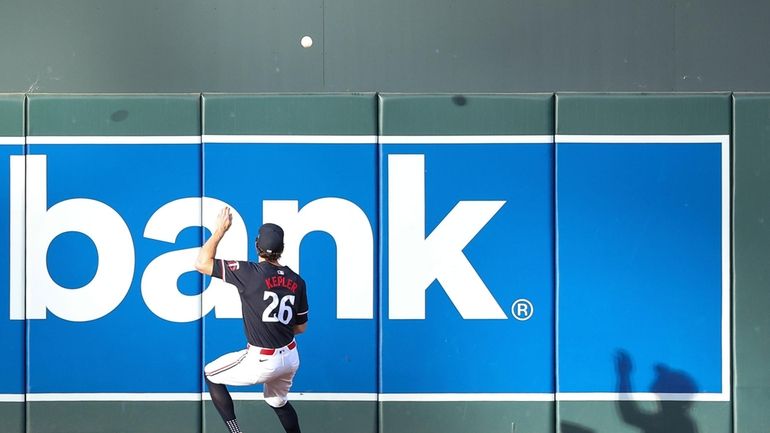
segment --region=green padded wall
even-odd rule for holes
[[[376,110],[374,106],[374,94],[308,94],[304,95],[274,94],[255,95],[206,93],[203,98],[204,110],[204,134],[209,135],[371,135],[376,127]]]
[[[331,196],[347,199],[371,213],[376,202],[376,100],[374,94],[203,94],[203,195],[224,201],[242,216],[248,232],[248,259],[257,261],[252,242],[262,221],[265,200],[298,200],[300,208],[312,201]],[[337,320],[334,316],[335,283],[337,278],[334,259],[335,247],[328,234],[317,228],[302,239],[301,267],[298,271],[306,281],[310,310],[307,331],[296,338],[302,364],[294,381],[289,398],[298,415],[302,432],[376,433],[377,428],[376,380],[377,320]],[[282,431],[276,414],[263,400],[259,386],[228,388],[242,394],[235,402],[236,416],[243,431]],[[224,353],[239,350],[244,342],[242,321],[216,319],[210,314],[204,317],[204,362],[210,362]],[[212,433],[225,431],[224,423],[207,395],[203,410],[203,430]],[[358,392],[352,392],[347,383],[352,377]],[[284,254],[281,263],[296,268]],[[204,212],[219,212],[204,204]],[[369,222],[376,227],[376,213]]]
[[[5,277],[0,284],[0,290],[3,294],[0,300],[0,309],[3,317],[0,321],[0,339],[8,356],[2,360],[3,377],[0,392],[0,432],[19,433],[24,432],[25,409],[24,404],[25,372],[25,333],[23,320],[9,320],[9,290],[11,284],[7,276],[15,271],[6,267]],[[22,155],[24,151],[24,94],[0,94],[0,152],[2,152],[0,159],[2,178],[0,182],[0,211],[6,224],[0,236],[3,250],[11,252],[2,255],[3,266],[10,265],[10,258],[19,252],[9,250],[11,234],[7,224],[10,207],[9,181],[10,177],[10,159],[12,155]]]
[[[141,286],[147,262],[186,243],[193,247],[200,241],[200,229],[166,242],[146,238],[145,225],[150,217],[178,187],[172,183],[189,179],[186,196],[200,195],[200,96],[196,94],[173,95],[29,95],[27,105],[28,168],[31,156],[47,156],[47,206],[82,197],[100,201],[120,214],[130,231],[136,260],[130,286],[124,299],[111,313],[85,322],[58,320],[50,310],[45,320],[27,320],[27,361],[28,365],[27,432],[52,432],[201,432],[200,371],[201,335],[199,322],[175,325],[152,314],[144,303]],[[50,243],[47,265],[54,278],[65,278],[65,274],[55,271],[56,261],[66,263],[84,277],[94,271],[81,265],[95,260],[87,254],[74,260],[53,255],[60,236]],[[155,399],[145,391],[173,391],[166,383],[187,383],[187,394]],[[81,377],[80,357],[90,357],[91,377]],[[54,343],[70,347],[54,356],[45,355],[45,348]],[[138,352],[153,353],[141,362],[127,358]],[[151,332],[144,332],[139,329],[148,322],[158,327]],[[131,304],[135,306],[130,320],[121,319]],[[30,267],[29,259],[27,273],[45,271]],[[99,392],[116,393],[114,397],[99,396]],[[143,181],[159,178],[176,180],[172,181]],[[70,398],[59,396],[57,392],[73,394]],[[184,155],[183,163],[178,163],[176,157]],[[194,286],[196,280],[187,280],[187,284]]]
[[[440,135],[539,135],[552,133],[554,124],[552,95],[548,94],[497,95],[493,94],[481,95],[468,94],[444,95],[403,95],[386,93],[381,95],[380,114],[380,134],[401,136]]]
[[[766,283],[767,206],[766,167],[770,158],[770,94],[706,94],[559,94],[555,97],[548,95],[385,95],[380,98],[379,123],[381,136],[566,134],[571,135],[627,135],[734,134],[733,175],[733,395],[732,402],[693,402],[688,414],[701,433],[765,433],[770,420],[765,409],[770,398],[770,377],[767,372],[768,336]],[[378,129],[375,95],[239,95],[205,94],[206,114],[200,112],[200,95],[31,95],[27,104],[27,136],[180,136],[200,134],[205,120],[207,134],[302,135],[371,135]],[[548,432],[559,430],[564,433],[603,432],[631,433],[640,431],[622,421],[617,401],[506,402],[472,401],[443,402],[429,401],[342,401],[300,400],[293,402],[301,416],[303,431],[384,432]],[[23,401],[23,395],[0,400],[0,432],[146,432],[217,431],[223,427],[210,402],[182,401],[151,402],[145,401]],[[25,136],[25,95],[0,95],[0,138]],[[258,425],[266,429],[280,429],[274,415],[262,401],[235,401],[244,426]],[[638,407],[653,413],[658,410],[657,402],[644,401]],[[160,428],[156,420],[166,421]]]
[[[29,96],[28,114],[30,119],[27,130],[27,135],[34,136],[191,136],[200,134],[199,94],[175,95],[156,94],[152,95],[56,95],[36,94]]]
[[[557,134],[590,135],[622,134],[635,135],[655,134],[660,135],[695,134],[726,134],[730,133],[729,112],[729,106],[725,107],[725,101],[730,98],[728,93],[695,94],[691,95],[670,93],[628,94],[619,93],[609,94],[583,94],[557,93],[556,126]]]
[[[694,95],[668,94],[560,94],[556,95],[557,172],[559,168],[560,135],[725,135],[731,133],[731,114],[730,95],[725,93]],[[693,401],[690,405],[668,402],[662,404],[652,401],[631,402],[625,401],[600,401],[588,395],[580,398],[557,399],[558,425],[561,433],[629,433],[659,431],[673,431],[693,424],[699,433],[728,433],[732,431],[731,415],[732,405],[730,401]],[[629,410],[650,414],[655,420],[654,425],[643,429],[623,420],[622,412]],[[562,341],[557,333],[557,345],[561,345]],[[612,363],[607,359],[607,368],[612,369]],[[559,371],[559,384],[564,380]],[[588,358],[596,356],[591,353]],[[672,412],[665,411],[672,408]]]
[[[511,309],[504,299],[521,295],[521,281],[494,282],[488,267],[496,260],[473,249],[494,229],[519,235],[521,227],[537,231],[527,224],[503,229],[499,224],[510,224],[512,213],[521,208],[528,209],[529,201],[518,194],[528,190],[527,181],[517,177],[521,162],[537,153],[532,169],[533,184],[544,180],[544,191],[535,189],[543,203],[534,219],[544,222],[545,235],[535,240],[541,246],[550,242],[551,222],[552,136],[554,131],[553,94],[493,95],[464,94],[426,95],[381,94],[379,115],[382,201],[391,200],[385,175],[394,167],[390,156],[421,155],[425,158],[426,205],[426,236],[457,200],[508,199],[503,208],[464,250],[487,284],[498,289],[494,294],[504,309]],[[527,396],[516,384],[503,385],[504,391],[497,388],[497,376],[525,371],[517,364],[517,356],[529,357],[526,353],[510,352],[520,332],[530,336],[526,323],[513,320],[460,320],[452,307],[436,308],[447,303],[435,281],[427,290],[426,319],[421,321],[388,319],[385,304],[381,321],[381,390],[379,416],[380,432],[507,433],[515,432],[550,433],[554,431],[554,404],[552,400],[553,356],[547,355],[535,361],[545,373],[545,393]],[[530,343],[537,346],[536,353],[552,353],[552,323],[547,323]],[[534,308],[547,318],[552,310],[552,286],[533,284],[527,288],[544,296],[549,301]],[[542,258],[546,269],[544,276],[552,270],[552,256],[546,252]],[[511,136],[537,136],[542,140],[532,144],[525,140],[518,142]],[[392,230],[387,214],[383,205],[381,218],[388,231]],[[386,269],[385,262],[391,260],[383,246],[380,269]],[[525,275],[535,271],[511,267],[510,273]],[[507,264],[516,260],[507,256],[515,247],[500,255]],[[387,306],[389,289],[382,287],[382,300]],[[456,343],[456,338],[463,342],[458,349],[442,352]],[[486,379],[476,378],[479,371],[487,371]],[[400,367],[394,355],[404,353]],[[499,136],[489,144],[484,136]],[[417,394],[398,395],[418,388]],[[475,328],[475,337],[464,334]],[[443,178],[445,183],[436,184],[436,177]],[[452,367],[454,358],[462,365]],[[497,397],[494,392],[511,394]],[[468,356],[475,361],[463,362]]]
[[[24,94],[0,94],[0,136],[5,137],[24,137]]]
[[[734,98],[734,200],[733,206],[734,238],[734,373],[735,432],[740,433],[763,433],[770,425],[770,414],[767,409],[770,401],[770,371],[767,364],[770,359],[770,315],[770,293],[768,289],[768,258],[770,254],[770,231],[766,221],[770,213],[770,174],[767,169],[770,164],[770,94],[741,94],[735,93]]]

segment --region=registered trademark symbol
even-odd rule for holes
[[[515,319],[521,321],[525,321],[529,320],[532,316],[534,312],[534,308],[532,304],[529,300],[523,298],[515,301],[511,307],[511,311]]]

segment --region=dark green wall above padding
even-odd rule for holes
[[[0,22],[0,51],[3,57],[0,92],[330,92],[351,91],[416,92],[691,91],[770,91],[770,56],[765,55],[770,27],[770,2],[762,1],[607,0],[480,0],[476,1],[412,0],[235,0],[224,2],[197,0],[98,2],[87,0],[4,1]],[[299,41],[305,34],[314,38],[312,48],[302,48]]]
[[[734,392],[736,433],[761,433],[767,431],[770,421],[770,358],[770,272],[770,149],[770,94],[735,94],[734,99],[734,199],[733,207],[734,241]]]

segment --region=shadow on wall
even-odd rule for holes
[[[562,421],[560,428],[561,433],[596,433],[596,431],[570,422]]]
[[[661,399],[657,404],[657,410],[653,411],[643,410],[637,401],[616,401],[616,407],[619,417],[625,424],[638,428],[641,433],[698,433],[698,427],[690,415],[691,401],[674,401]],[[671,369],[665,365],[659,363],[655,368],[655,378],[648,391],[659,395],[673,393],[691,394],[698,392],[697,383],[685,372]],[[634,392],[630,377],[633,366],[631,358],[625,351],[618,351],[615,358],[615,362],[617,377],[617,392],[622,393]],[[560,423],[561,433],[615,433],[613,432],[598,432],[592,429],[576,424],[564,421]]]

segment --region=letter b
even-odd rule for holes
[[[106,315],[117,307],[125,297],[131,285],[135,263],[133,242],[128,228],[124,221],[114,209],[99,201],[81,198],[64,200],[47,209],[47,172],[45,155],[27,155],[26,231],[27,235],[26,260],[27,303],[26,308],[26,319],[45,319],[47,310],[65,320],[80,322],[95,320]],[[79,232],[89,237],[96,247],[98,258],[97,270],[92,280],[80,288],[70,289],[62,287],[51,278],[47,264],[47,251],[54,238],[65,232]],[[12,156],[23,164],[23,157]]]

